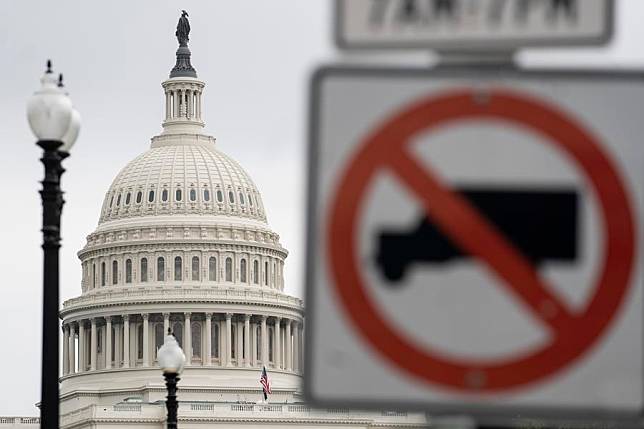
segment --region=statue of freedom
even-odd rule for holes
[[[184,10],[182,10],[182,14],[178,22],[176,32],[175,34],[180,46],[187,46],[189,40],[190,26],[188,19],[188,13]]]

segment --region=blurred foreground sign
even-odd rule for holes
[[[473,413],[481,419],[512,415],[558,418],[627,419],[640,415],[644,402],[641,228],[644,205],[644,124],[639,113],[644,110],[644,81],[640,75],[622,74],[531,72],[486,68],[442,69],[436,71],[343,69],[322,69],[314,78],[312,90],[307,265],[307,357],[305,387],[309,400],[320,405],[391,407],[419,407],[435,413]]]
[[[478,49],[487,51],[510,50],[526,46],[596,45],[608,41],[612,31],[613,0],[336,0],[336,42],[340,48],[431,48],[445,50],[473,50]]]

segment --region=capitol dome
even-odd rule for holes
[[[198,135],[162,135],[154,138],[151,148],[133,160],[117,175],[104,199],[99,222],[102,230],[147,218],[157,216],[178,216],[191,217],[196,215],[210,222],[234,222],[266,227],[266,218],[260,194],[251,178],[235,160],[216,149],[214,137]]]

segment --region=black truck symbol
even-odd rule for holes
[[[574,190],[533,190],[481,189],[458,189],[460,193],[520,251],[533,264],[538,265],[546,260],[574,262],[577,257],[578,196]],[[398,282],[404,277],[406,269],[412,264],[418,262],[441,264],[457,259],[471,257],[458,247],[433,224],[430,218],[424,216],[412,231],[383,231],[379,234],[376,262],[387,279],[392,282]]]

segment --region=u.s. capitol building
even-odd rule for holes
[[[169,327],[185,352],[187,363],[179,384],[179,426],[183,428],[222,426],[271,427],[290,425],[305,427],[425,427],[425,416],[396,411],[367,412],[344,409],[314,409],[302,402],[301,391],[303,352],[304,308],[301,299],[284,294],[284,263],[288,253],[269,224],[260,192],[239,163],[217,149],[215,138],[204,133],[202,104],[204,85],[191,64],[187,43],[181,43],[170,77],[163,83],[165,114],[162,133],[152,138],[150,148],[121,169],[106,193],[96,230],[89,235],[85,247],[78,253],[82,268],[82,294],[63,303],[62,316],[61,428],[165,427],[165,384],[157,362],[157,352]],[[267,368],[273,392],[264,403],[259,379],[262,366]],[[0,420],[0,429],[5,424],[22,426],[18,418],[12,422]]]

